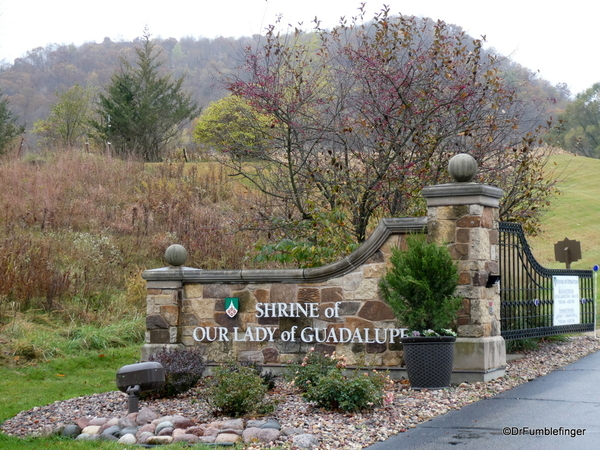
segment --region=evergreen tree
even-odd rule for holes
[[[113,75],[105,94],[100,94],[98,113],[102,118],[101,122],[94,122],[94,126],[103,138],[110,142],[118,154],[125,156],[133,155],[142,157],[146,161],[158,161],[170,140],[179,134],[185,125],[200,113],[200,109],[190,96],[182,90],[183,77],[173,80],[171,76],[160,74],[163,62],[159,60],[160,52],[154,52],[154,45],[146,29],[143,36],[142,48],[136,48],[137,61],[135,66],[123,59],[121,70]]]
[[[24,127],[16,125],[17,118],[10,109],[8,99],[0,92],[0,155],[4,154],[8,146],[16,136],[24,132]]]

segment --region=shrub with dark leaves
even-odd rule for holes
[[[205,364],[204,359],[198,350],[194,349],[164,348],[164,349],[150,356],[148,360],[159,362],[165,368],[165,386],[160,390],[149,393],[149,396],[156,398],[171,397],[186,392],[196,385],[201,378],[205,369]]]

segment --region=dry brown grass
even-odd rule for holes
[[[204,269],[243,267],[247,251],[258,238],[254,233],[236,233],[235,218],[240,208],[235,192],[226,175],[218,166],[176,163],[146,165],[133,161],[125,161],[106,156],[66,151],[48,156],[36,163],[17,159],[5,160],[0,163],[0,267],[0,298],[4,302],[18,302],[23,308],[40,307],[49,310],[61,309],[65,303],[76,299],[88,312],[100,309],[114,296],[127,291],[139,297],[139,275],[142,270],[160,267],[166,246],[178,242],[186,247],[190,256],[187,264]]]

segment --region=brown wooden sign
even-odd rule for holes
[[[562,262],[566,263],[566,268],[570,270],[570,263],[580,260],[582,256],[581,251],[581,246],[579,241],[567,239],[566,237],[563,241],[559,241],[554,245],[555,255],[555,261]]]

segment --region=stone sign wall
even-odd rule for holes
[[[392,247],[401,247],[406,233],[424,232],[426,218],[416,219],[388,219],[383,221],[370,239],[357,251],[343,260],[322,268],[301,270],[229,271],[204,271],[176,266],[145,272],[148,281],[147,320],[147,337],[143,352],[145,356],[166,345],[199,347],[208,361],[217,363],[235,360],[249,360],[267,364],[281,364],[300,360],[310,348],[346,355],[349,364],[364,364],[392,367],[402,366],[402,354],[399,339],[403,333],[391,309],[379,296],[378,283],[386,269]],[[239,282],[241,278],[254,278],[252,282]]]
[[[235,360],[248,360],[277,365],[300,360],[310,348],[343,354],[351,365],[370,365],[397,368],[403,365],[400,339],[404,329],[396,321],[390,308],[379,296],[378,284],[388,265],[392,247],[401,247],[408,233],[427,233],[429,240],[447,246],[459,270],[459,287],[456,293],[463,298],[463,306],[457,318],[458,337],[454,349],[453,382],[484,381],[503,376],[506,363],[504,341],[500,333],[500,298],[498,285],[490,282],[498,272],[498,210],[502,189],[470,182],[476,172],[476,164],[470,156],[462,154],[451,158],[450,170],[454,183],[426,187],[422,193],[427,203],[427,217],[384,219],[361,248],[339,261],[319,268],[280,270],[233,270],[211,271],[183,267],[188,253],[180,246],[170,246],[165,256],[169,266],[144,272],[148,290],[146,343],[142,349],[142,360],[165,346],[199,347],[209,362],[220,363]]]

